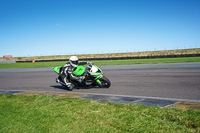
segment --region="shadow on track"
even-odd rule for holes
[[[49,86],[56,89],[60,89],[69,91],[73,91],[71,90],[66,87],[59,85],[55,85],[53,86]],[[101,89],[98,87],[93,86],[89,86],[87,87],[76,87],[73,89],[79,89],[77,90],[82,89],[99,89],[97,88]]]

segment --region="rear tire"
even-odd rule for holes
[[[111,85],[111,83],[109,79],[104,76],[100,79],[99,79],[101,82],[101,87],[104,88],[109,88]]]

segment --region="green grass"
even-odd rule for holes
[[[180,55],[191,55],[200,54],[200,48],[194,48],[192,49],[186,49],[170,50],[152,51],[137,52],[119,53],[115,53],[97,54],[80,54],[76,55],[79,59],[96,58],[111,58],[128,57],[136,57],[153,56],[159,56]],[[52,60],[65,59],[69,59],[71,55],[57,55],[53,56],[40,56],[22,57],[4,58],[0,57],[0,61],[6,61],[10,60],[23,61],[42,60]]]
[[[166,58],[148,59],[138,59],[120,60],[108,60],[92,61],[93,64],[98,65],[119,65],[136,64],[148,64],[165,63],[173,63],[190,62],[200,62],[200,57],[182,57],[180,58]],[[57,62],[44,62],[28,63],[24,63],[6,64],[0,64],[0,69],[11,68],[34,68],[45,67],[62,66],[67,62],[65,61],[59,61]]]
[[[95,64],[100,65],[120,65],[127,64],[125,65],[132,64],[150,64],[165,63],[175,63],[190,62],[200,62],[200,57],[183,57],[179,58],[164,58],[148,59],[137,59],[121,60],[116,60],[100,61],[94,61]]]
[[[129,133],[138,132],[200,132],[200,112],[192,110],[184,111],[185,110],[168,109],[164,109],[157,107],[147,107],[142,105],[126,104],[100,103],[95,101],[70,98],[58,98],[50,96],[28,96],[20,95],[0,94],[0,132],[5,133],[27,132],[29,133],[36,132],[47,133],[51,132],[66,133],[68,132],[73,133],[77,133],[81,132],[86,133],[122,133],[131,132]]]
[[[60,61],[56,62],[43,62],[29,63],[30,62],[26,63],[19,63],[5,64],[0,64],[0,69],[15,68],[33,68],[48,67],[58,66],[62,66],[67,62],[65,61]]]

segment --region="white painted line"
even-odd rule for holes
[[[144,99],[140,99],[132,102],[130,103],[135,103],[140,102],[146,100]]]

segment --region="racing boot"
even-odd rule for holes
[[[74,85],[70,83],[69,82],[67,86],[69,90],[73,90],[74,89]]]

